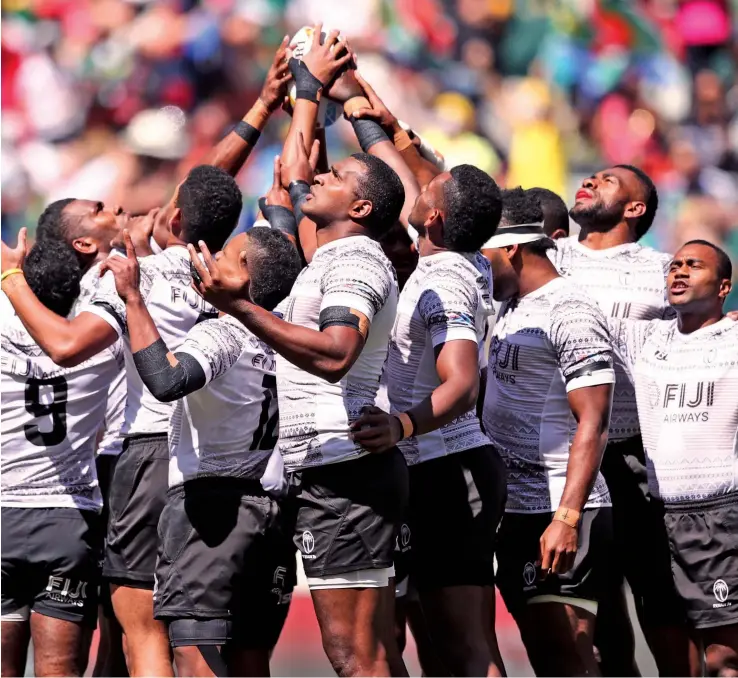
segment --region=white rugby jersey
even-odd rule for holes
[[[420,404],[441,384],[436,368],[434,349],[447,342],[459,340],[473,341],[477,346],[480,359],[484,348],[484,338],[491,309],[491,282],[490,265],[481,254],[464,254],[453,252],[443,252],[419,259],[417,267],[408,280],[399,298],[397,316],[391,337],[387,367],[388,393],[392,412],[404,412]],[[489,439],[482,433],[476,410],[472,409],[439,429],[401,441],[398,445],[410,465],[489,444]]]
[[[396,313],[398,290],[394,269],[377,242],[363,236],[354,236],[333,241],[318,248],[311,262],[299,275],[288,297],[278,307],[285,320],[318,331],[320,310],[332,307],[345,307],[357,310],[370,320],[370,330],[361,353],[349,371],[339,382],[332,384],[293,365],[281,355],[277,357],[277,368],[279,403],[279,448],[288,471],[354,459],[367,453],[365,449],[351,440],[349,426],[360,417],[362,408],[375,404],[381,372],[387,356],[388,339]]]
[[[187,249],[183,246],[173,246],[158,254],[139,259],[140,271],[140,289],[149,312],[160,334],[170,351],[176,351],[189,330],[199,321],[218,316],[216,309],[202,299],[191,287],[190,261]],[[127,330],[125,304],[116,291],[114,277],[110,271],[101,278],[96,294],[77,312],[91,312],[103,318],[124,339],[127,381],[127,398],[124,422],[120,432],[126,435],[167,433],[173,404],[158,402],[143,384],[133,362]]]
[[[579,242],[576,236],[556,240],[556,250],[549,250],[549,256],[561,274],[585,290],[600,306],[606,317],[639,320],[673,317],[673,312],[667,304],[666,277],[671,259],[670,255],[636,243],[630,243],[597,251]],[[609,440],[620,441],[637,435],[640,431],[633,379],[625,359],[616,350],[613,355],[616,377],[609,434]]]
[[[558,508],[565,485],[570,447],[577,429],[577,423],[569,405],[567,394],[576,389],[615,382],[611,341],[603,312],[581,289],[562,277],[558,277],[537,290],[505,304],[495,326],[489,361],[486,393],[483,414],[485,430],[504,459],[507,469],[508,496],[506,510],[510,512],[529,513],[553,512]],[[603,476],[599,473],[585,507],[610,505],[610,497]]]
[[[193,356],[203,369],[208,384],[176,402],[170,423],[169,438],[170,459],[169,478],[170,487],[194,478],[210,476],[247,478],[259,480],[264,473],[271,454],[277,442],[279,420],[277,402],[275,352],[257,338],[239,322],[228,315],[200,323],[191,330],[177,351]]]
[[[124,363],[122,363],[120,372],[112,381],[109,389],[106,414],[104,419],[102,436],[97,448],[97,455],[118,456],[122,450],[122,441],[121,429],[124,422],[125,408],[127,393],[127,383]],[[100,282],[100,264],[98,263],[88,269],[80,280],[80,293],[74,304],[68,317],[72,318],[94,297],[98,290]],[[122,340],[118,340],[117,345],[113,350],[120,352],[124,351]]]
[[[667,502],[698,501],[738,491],[738,323],[727,317],[718,322],[689,334],[678,332],[677,320],[642,322],[611,322],[613,338],[634,366],[637,400],[646,457],[650,494]]]
[[[84,510],[99,511],[103,505],[97,479],[94,457],[98,433],[104,421],[110,384],[119,375],[124,360],[118,343],[75,367],[63,368],[55,364],[32,339],[18,319],[4,307],[5,316],[1,344],[2,366],[2,402],[1,415],[2,443],[0,454],[2,492],[0,502],[1,506],[33,507],[74,507]]]

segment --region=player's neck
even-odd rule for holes
[[[519,287],[518,296],[523,297],[537,290],[560,276],[554,265],[550,261],[547,257],[543,257],[533,254],[523,254],[526,260],[519,270]]]
[[[178,246],[187,247],[187,243],[185,241],[170,233],[168,238],[164,250],[171,247]]]
[[[677,313],[677,322],[680,334],[689,334],[719,322],[724,316],[723,309],[721,308],[704,311]]]
[[[418,253],[420,257],[425,257],[447,251],[447,248],[441,247],[433,243],[427,235],[421,235],[418,239]]]
[[[608,231],[591,230],[585,227],[582,228],[579,235],[579,242],[588,247],[594,250],[603,250],[635,242],[637,242],[627,223],[624,220]]]
[[[348,220],[344,221],[337,221],[317,230],[316,239],[317,247],[320,247],[336,240],[357,236],[363,236],[370,237],[366,229],[352,221]]]

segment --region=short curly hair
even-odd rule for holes
[[[82,272],[79,261],[73,248],[64,241],[54,237],[47,237],[36,242],[26,257],[23,266],[24,274],[29,286],[42,304],[58,315],[67,316],[80,292],[80,283]]]
[[[249,294],[253,303],[271,311],[289,294],[302,266],[301,260],[296,248],[281,231],[268,228],[258,227],[248,230],[248,238],[250,249],[248,260],[248,267],[250,279]]]
[[[378,239],[385,235],[393,226],[398,219],[404,205],[405,197],[404,187],[397,173],[385,162],[379,158],[365,153],[356,153],[351,156],[363,165],[367,170],[359,176],[357,197],[372,202],[372,210],[365,222],[368,229],[373,236]]]
[[[242,207],[242,196],[239,188],[232,176],[222,169],[209,165],[200,165],[191,170],[179,188],[176,203],[182,214],[182,239],[188,243],[197,244],[199,240],[203,240],[212,252],[220,250],[237,225]]]
[[[40,216],[37,223],[36,236],[37,241],[49,239],[54,239],[68,242],[70,235],[69,231],[71,224],[70,219],[63,214],[64,210],[70,203],[74,202],[74,198],[68,198],[55,201],[47,206]]]
[[[445,245],[449,250],[459,252],[476,252],[493,235],[500,221],[502,206],[500,189],[493,179],[477,167],[468,164],[454,167],[450,172],[451,178],[443,184],[444,202],[443,239]]]
[[[535,187],[527,190],[530,195],[539,200],[543,212],[544,230],[550,237],[556,230],[563,230],[568,236],[570,226],[568,210],[565,202],[560,196],[551,190],[539,187]]]

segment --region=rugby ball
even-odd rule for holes
[[[289,49],[293,57],[300,60],[310,51],[312,45],[314,29],[310,25],[300,29],[293,37],[289,45]],[[325,127],[333,125],[343,114],[343,106],[325,97],[321,97],[318,110],[317,125],[320,127]],[[296,99],[296,87],[294,83],[290,87],[289,93],[290,103],[294,107]],[[330,30],[324,28],[321,34],[321,42],[323,42]]]

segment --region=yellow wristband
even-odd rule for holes
[[[0,282],[4,281],[6,278],[12,275],[17,274],[22,274],[23,270],[20,268],[11,268],[0,275]]]
[[[364,96],[357,96],[350,99],[344,103],[344,113],[348,119],[357,111],[363,108],[371,108],[370,102]]]
[[[398,151],[403,151],[414,144],[406,131],[401,129],[394,133],[393,143]]]
[[[564,523],[575,529],[578,527],[579,521],[581,516],[581,512],[570,508],[559,507],[555,513],[553,519]]]

